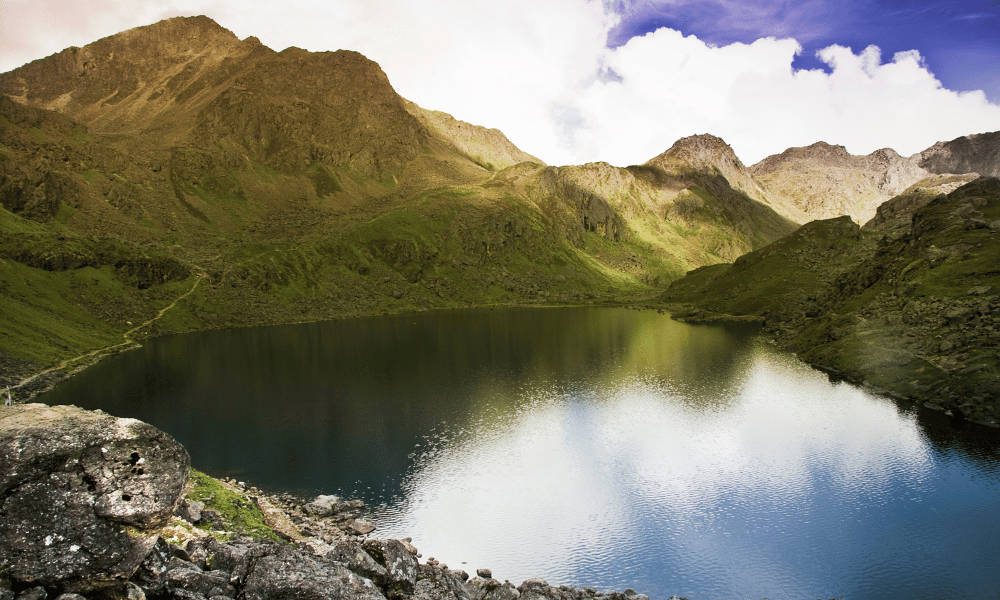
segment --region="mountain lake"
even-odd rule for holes
[[[658,312],[599,307],[455,310],[273,327],[203,332],[148,340],[142,348],[106,359],[38,398],[47,404],[70,404],[146,421],[170,433],[188,449],[195,467],[215,476],[232,476],[266,490],[362,498],[382,537],[411,537],[423,555],[471,573],[489,567],[497,579],[518,583],[527,578],[610,591],[630,588],[660,600],[675,594],[691,600],[845,598],[996,598],[1000,589],[1000,433],[836,382],[776,347],[754,326],[681,324]]]

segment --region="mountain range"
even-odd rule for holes
[[[355,52],[273,51],[252,37],[242,40],[206,17],[171,19],[72,48],[0,75],[0,299],[5,309],[0,325],[0,385],[20,384],[25,376],[56,365],[64,372],[109,348],[124,348],[143,337],[181,331],[461,306],[524,303],[570,303],[651,298],[692,270],[733,261],[796,233],[804,223],[846,215],[862,224],[877,218],[904,230],[915,209],[981,175],[1000,175],[1000,133],[979,134],[937,144],[909,158],[886,148],[862,157],[822,142],[788,150],[747,168],[723,140],[708,134],[683,138],[644,164],[618,168],[605,163],[553,167],[517,148],[502,132],[464,122],[401,98],[377,64]]]

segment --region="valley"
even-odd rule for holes
[[[990,261],[995,257],[994,186],[975,177],[997,174],[997,134],[983,134],[941,143],[908,159],[887,148],[861,158],[825,143],[784,151],[747,168],[721,138],[706,134],[684,138],[642,165],[617,167],[602,163],[553,167],[520,150],[502,134],[401,99],[377,64],[355,52],[274,51],[253,38],[242,40],[206,17],[170,19],[67,50],[0,75],[0,328],[0,383],[25,400],[88,361],[62,362],[126,347],[144,338],[179,332],[475,306],[617,303],[663,296],[663,306],[766,321],[768,327],[801,345],[803,359],[907,397],[941,397],[943,375],[977,367],[975,391],[949,386],[951,398],[972,392],[982,420],[995,403],[995,366],[979,356],[995,343],[989,332],[996,295]],[[860,296],[890,312],[904,311],[898,277],[914,279],[912,314],[967,308],[974,312],[952,346],[973,346],[953,363],[930,360],[919,376],[889,375],[881,358],[861,369],[849,355],[873,325],[843,324]],[[964,198],[948,210],[976,212],[914,232],[908,222],[925,201],[950,192]],[[889,362],[921,354],[928,343],[921,337]],[[927,254],[932,247],[956,259],[941,268]]]

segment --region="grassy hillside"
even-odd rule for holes
[[[982,177],[934,200],[913,203],[909,197],[900,206],[913,206],[910,230],[900,235],[893,220],[886,221],[885,230],[862,230],[845,218],[809,223],[795,233],[730,264],[697,269],[670,286],[662,300],[678,305],[676,316],[695,320],[734,316],[762,320],[770,330],[781,333],[802,359],[841,376],[988,423],[1000,421],[1000,365],[996,351],[1000,333],[1000,180]]]
[[[209,328],[306,321],[350,316],[472,305],[591,302],[654,294],[691,268],[737,257],[792,230],[795,226],[745,191],[748,177],[725,143],[713,137],[710,146],[678,141],[667,169],[658,164],[622,169],[602,164],[548,168],[517,149],[501,134],[414,106],[398,96],[377,64],[354,52],[312,53],[293,48],[277,53],[250,39],[242,41],[206,18],[170,20],[71,49],[0,76],[0,138],[0,302],[4,308],[0,328],[0,386],[14,383],[43,368],[73,369],[61,362],[107,348],[122,348],[145,336]]]

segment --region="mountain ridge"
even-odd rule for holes
[[[644,164],[621,168],[602,163],[553,167],[518,149],[504,134],[420,107],[398,95],[378,64],[353,51],[315,53],[292,47],[277,53],[252,37],[242,40],[207,17],[174,18],[63,51],[0,76],[0,292],[10,315],[0,322],[0,383],[17,383],[24,373],[146,336],[201,329],[292,322],[470,305],[583,303],[651,296],[690,270],[733,261],[790,233],[808,216],[762,185],[722,139],[708,134],[684,138]],[[891,179],[899,154],[887,150],[866,157],[863,167]]]
[[[831,218],[846,214],[860,224],[871,219],[880,204],[931,173],[918,166],[914,160],[903,157],[890,148],[883,148],[865,156],[850,155],[843,146],[817,142],[809,146],[790,148],[779,154],[770,156],[750,167],[750,171],[772,198],[800,221]]]

